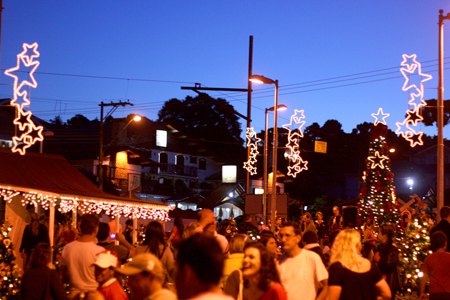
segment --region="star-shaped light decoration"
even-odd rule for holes
[[[384,160],[388,159],[388,157],[384,155],[380,156],[379,152],[377,151],[375,151],[375,155],[373,156],[369,156],[368,158],[371,163],[371,169],[375,169],[375,168],[379,167],[382,169],[386,168],[385,167],[383,163],[384,161]]]
[[[245,168],[252,175],[256,174],[256,164],[257,160],[256,158],[259,153],[258,148],[258,144],[261,140],[261,139],[257,137],[256,132],[255,132],[253,127],[248,127],[246,133],[247,143],[247,147],[250,148],[249,159],[246,163],[245,161],[244,164],[243,168]]]
[[[419,122],[423,120],[419,110],[422,107],[426,106],[426,102],[423,100],[424,94],[424,87],[423,83],[432,79],[432,76],[422,72],[421,65],[417,60],[417,54],[408,55],[404,54],[401,64],[404,68],[399,69],[405,78],[405,82],[402,88],[403,91],[407,91],[413,89],[413,92],[410,91],[410,98],[408,102],[409,105],[413,106],[413,109],[407,110],[407,116],[403,122],[396,122],[397,129],[394,133],[401,134],[406,140],[410,142],[411,147],[415,147],[417,145],[423,145],[423,132],[414,130],[413,126],[417,126]],[[410,83],[410,76],[416,72],[421,76],[420,86]]]
[[[301,120],[305,118],[304,114],[304,110],[299,110],[295,109],[293,114],[290,119],[290,123],[282,126],[284,128],[288,130],[288,142],[286,146],[290,151],[288,157],[288,159],[294,162],[294,166],[289,166],[287,175],[292,176],[295,178],[297,174],[303,170],[307,170],[307,161],[303,161],[300,155],[299,139],[303,136],[302,128],[306,122]],[[294,124],[298,124],[298,131],[293,132],[291,128]]]
[[[381,108],[379,108],[378,112],[375,114],[374,112],[372,115],[375,119],[374,125],[383,124],[383,125],[387,125],[385,119],[391,115],[387,113],[385,114],[383,113],[383,109]],[[381,114],[381,119],[380,117]]]
[[[24,110],[24,106],[30,105],[30,99],[27,97],[29,92],[20,90],[26,86],[35,88],[38,86],[33,74],[41,63],[35,59],[41,55],[37,50],[38,44],[36,43],[30,45],[25,43],[23,46],[23,51],[17,55],[17,63],[16,67],[11,68],[5,71],[5,74],[13,78],[14,78],[13,90],[14,96],[10,103],[12,105],[16,106],[18,114],[13,123],[19,127],[19,131],[24,132],[19,136],[14,136],[12,139],[14,145],[11,150],[13,152],[18,152],[22,155],[26,154],[26,149],[30,147],[38,141],[43,141],[43,126],[36,126],[31,119],[32,115],[30,111],[26,112]],[[30,67],[32,68],[29,74],[30,80],[23,80],[19,82],[19,77],[12,73],[21,69],[21,63],[26,67]],[[21,104],[17,103],[19,97],[23,98],[23,103]]]

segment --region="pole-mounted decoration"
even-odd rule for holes
[[[255,132],[253,127],[249,127],[246,132],[247,144],[247,146],[250,150],[249,157],[249,161],[245,162],[243,167],[252,175],[256,174],[257,167],[256,166],[258,151],[258,144],[261,140],[261,139],[257,137],[256,132]]]
[[[410,97],[407,103],[413,108],[406,111],[407,116],[403,122],[396,122],[397,129],[394,133],[400,134],[409,142],[411,147],[415,147],[417,145],[423,145],[423,132],[417,129],[418,123],[423,120],[421,113],[421,108],[427,105],[423,99],[424,97],[424,87],[423,83],[432,79],[432,76],[421,72],[421,64],[416,60],[417,56],[416,54],[408,55],[404,54],[401,66],[405,66],[399,70],[405,78],[405,82],[402,88],[403,91],[410,91]],[[420,84],[417,85],[411,82],[411,74],[417,73],[421,77]]]
[[[295,110],[290,119],[290,123],[282,126],[284,128],[288,130],[288,142],[286,146],[290,151],[288,156],[289,160],[293,162],[293,166],[288,166],[288,171],[287,175],[291,176],[295,178],[297,174],[304,170],[308,170],[307,166],[308,162],[303,160],[300,155],[300,150],[299,141],[301,137],[303,137],[302,127],[303,127],[306,121],[301,121],[305,118],[304,114],[304,110]],[[290,128],[294,125],[292,124],[298,124],[298,131],[294,131]]]
[[[37,51],[38,45],[37,43],[30,44],[23,43],[23,51],[17,55],[17,66],[4,71],[6,75],[14,78],[13,90],[14,94],[10,104],[17,107],[17,115],[13,122],[14,124],[18,126],[18,135],[12,138],[14,146],[11,150],[13,152],[18,152],[22,155],[24,155],[27,149],[38,141],[43,141],[43,126],[36,126],[31,119],[31,111],[25,111],[24,108],[30,106],[30,98],[26,87],[31,88],[37,88],[37,83],[34,77],[34,73],[41,62],[34,60],[39,57],[40,53]],[[30,80],[23,80],[19,82],[19,78],[15,73],[23,66],[32,69],[28,72]],[[19,103],[19,99],[24,101]]]

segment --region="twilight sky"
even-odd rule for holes
[[[425,1],[409,0],[293,1],[247,1],[243,0],[215,1],[208,0],[180,1],[126,1],[122,0],[68,1],[3,0],[1,44],[0,98],[13,97],[12,78],[4,75],[4,70],[16,66],[16,55],[21,52],[23,43],[39,43],[40,63],[35,75],[38,85],[36,89],[31,89],[31,111],[37,116],[48,120],[60,115],[64,120],[80,113],[92,120],[100,115],[99,103],[129,99],[134,107],[119,108],[112,116],[123,117],[131,113],[138,113],[155,121],[164,102],[172,98],[184,99],[187,95],[196,96],[195,92],[179,88],[200,83],[205,87],[246,88],[248,74],[249,36],[253,34],[253,73],[280,80],[279,104],[288,105],[288,110],[279,114],[279,127],[287,122],[294,109],[304,110],[306,126],[316,122],[322,126],[326,120],[337,119],[348,133],[359,123],[375,121],[371,114],[381,108],[391,116],[386,119],[389,129],[396,130],[395,123],[403,121],[408,105],[409,93],[401,90],[405,80],[400,72],[402,54],[417,54],[417,61],[422,63],[422,72],[434,76],[432,80],[425,82],[424,100],[437,97],[438,23],[439,8],[450,13],[450,2],[442,0]],[[264,108],[273,107],[274,85],[253,85],[252,118],[256,133],[264,129]],[[226,98],[241,114],[247,115],[247,93],[210,92],[210,96]],[[445,50],[450,48],[450,20],[444,28]],[[446,69],[444,80],[445,86],[450,94],[450,75]],[[436,127],[421,127],[429,135],[436,135]],[[446,50],[444,63],[450,62],[450,52]],[[449,128],[444,128],[444,136],[450,138]],[[269,116],[269,128],[273,123],[273,117]],[[410,80],[421,81],[417,75]],[[242,120],[244,135],[246,123]]]

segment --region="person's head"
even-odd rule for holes
[[[383,224],[379,229],[378,239],[381,243],[386,244],[392,244],[394,240],[395,236],[395,231],[392,225],[388,224]]]
[[[203,227],[203,233],[209,236],[213,237],[215,235],[216,229],[216,224],[217,223],[214,222],[210,223]]]
[[[174,222],[174,226],[177,227],[180,233],[180,235],[182,235],[184,230],[184,225],[183,220],[181,216],[177,216],[176,218],[175,216]]]
[[[312,221],[312,217],[310,213],[308,212],[307,212],[303,215],[303,219],[302,217],[303,221],[305,221],[306,223],[310,223]]]
[[[237,253],[243,253],[243,251],[246,239],[246,236],[242,234],[236,234],[235,236],[231,238],[229,245],[229,248],[230,254]]]
[[[450,207],[448,206],[443,206],[440,210],[440,218],[443,219],[449,220],[450,214]]]
[[[84,214],[81,218],[81,222],[80,227],[81,231],[81,235],[92,235],[96,236],[98,230],[99,222],[97,215],[93,214]]]
[[[279,240],[282,247],[282,248],[288,256],[292,255],[295,250],[296,252],[299,248],[299,244],[301,240],[301,230],[299,226],[296,222],[288,221],[282,225],[282,226],[279,233]]]
[[[323,242],[324,246],[329,246],[330,245],[330,241],[327,237],[326,240],[325,238]]]
[[[316,233],[312,231],[307,231],[303,233],[302,239],[305,244],[309,244],[318,243],[318,237]]]
[[[110,228],[108,224],[103,222],[100,222],[99,224],[99,228],[97,234],[97,238],[98,242],[110,241],[109,240],[109,236]]]
[[[370,219],[366,221],[364,225],[364,230],[369,229],[373,229],[374,224],[374,220],[372,219]]]
[[[339,211],[339,207],[338,206],[334,206],[333,209],[333,213],[336,217],[337,216],[340,214]]]
[[[273,254],[268,251],[264,245],[259,242],[249,242],[244,248],[244,258],[242,272],[245,279],[258,279],[258,288],[263,291],[267,291],[270,287],[272,283],[280,283],[280,279],[278,271],[275,262]]]
[[[277,218],[276,216],[276,225],[280,226],[282,223],[282,218],[278,216]]]
[[[213,211],[209,209],[204,209],[200,211],[199,210],[197,217],[198,223],[203,227],[204,227],[209,224],[214,223],[216,223],[216,217]]]
[[[51,260],[51,248],[49,244],[47,243],[38,243],[40,244],[36,245],[32,252],[30,259],[28,263],[27,268],[37,268],[45,266],[49,264]]]
[[[361,248],[361,235],[358,231],[351,229],[346,229],[339,232],[335,239],[331,249],[330,265],[331,264],[338,261],[346,268],[351,269],[353,265],[357,263],[357,261]]]
[[[153,242],[157,245],[157,243],[164,244],[164,232],[163,227],[161,223],[157,221],[150,221],[147,225],[145,235],[145,239],[143,243],[143,244],[148,245]]]
[[[243,219],[244,222],[251,222],[252,220],[252,218],[250,214],[244,214]]]
[[[135,256],[131,261],[121,268],[116,268],[116,271],[121,274],[129,276],[128,283],[131,293],[133,299],[144,299],[156,291],[162,288],[165,278],[165,273],[163,265],[157,257],[150,253],[143,253]]]
[[[411,221],[411,214],[409,212],[405,212],[402,216],[403,222],[406,223],[410,223]]]
[[[278,244],[273,234],[262,234],[260,241],[267,249],[269,252],[275,255],[277,255],[276,254],[278,250]]]
[[[322,220],[323,219],[323,215],[320,211],[316,213],[316,217],[318,220]]]
[[[127,221],[126,219],[125,226],[126,224],[126,229],[130,230],[133,229],[133,221],[132,219],[128,219]]]
[[[191,223],[187,225],[185,229],[183,234],[183,238],[186,239],[195,234],[196,233],[201,233],[203,230],[199,223],[197,222],[191,222]]]
[[[96,259],[94,264],[95,270],[95,278],[97,282],[98,282],[100,286],[114,277],[115,268],[118,266],[118,259],[116,254],[110,251],[106,250],[101,252],[96,255]]]
[[[203,292],[216,289],[221,278],[223,270],[225,257],[219,244],[215,238],[202,234],[196,234],[182,241],[179,248],[177,264],[178,270],[175,281],[176,283],[178,298],[181,300],[191,298]]]
[[[26,206],[26,210],[30,213],[34,213],[35,211],[35,207],[33,203],[28,203]]]
[[[431,242],[430,249],[434,252],[435,252],[439,249],[444,248],[444,250],[447,246],[447,241],[448,243],[447,236],[441,231],[437,231],[433,233],[430,238],[430,244]]]

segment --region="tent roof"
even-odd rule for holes
[[[13,153],[8,149],[0,149],[0,184],[2,189],[13,189],[22,192],[34,192],[47,195],[51,195],[57,198],[74,199],[84,201],[113,203],[119,205],[130,205],[141,208],[152,208],[165,210],[169,209],[167,205],[159,203],[133,199],[111,195],[102,191],[64,158],[58,155],[51,155],[27,152],[25,156],[17,153]]]

